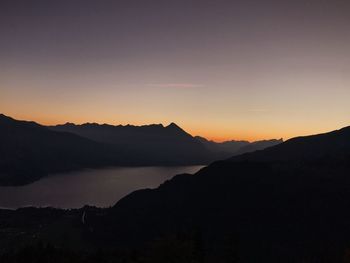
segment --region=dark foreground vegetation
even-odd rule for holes
[[[187,237],[179,236],[171,236],[173,237],[160,238],[152,242],[141,248],[129,250],[123,249],[102,248],[90,250],[81,250],[58,246],[54,246],[49,243],[40,242],[15,249],[10,249],[4,252],[0,256],[1,262],[15,263],[19,262],[38,263],[45,263],[49,262],[56,263],[68,262],[85,263],[107,263],[111,262],[120,263],[155,263],[172,262],[176,263],[189,262],[198,263],[203,262],[217,262],[228,263],[239,262],[237,247],[236,243],[228,241],[227,246],[220,255],[216,254],[214,258],[205,251],[201,243],[200,237],[192,236]]]
[[[88,207],[76,210],[41,209],[27,208],[14,211],[0,210],[0,252],[3,262],[19,262],[24,258],[29,262],[40,262],[39,259],[50,262],[231,262],[252,263],[259,262],[278,263],[282,262],[337,263],[349,262],[350,232],[350,127],[329,133],[313,136],[296,138],[267,149],[234,157],[224,161],[215,162],[193,175],[186,174],[178,175],[153,190],[148,189],[137,191],[120,200],[114,207],[104,209]]]
[[[21,262],[37,263],[58,262],[127,262],[143,263],[160,262],[238,262],[238,242],[236,234],[226,234],[225,246],[217,252],[205,247],[201,229],[196,229],[170,234],[166,236],[160,236],[141,245],[133,246],[116,246],[113,242],[109,243],[101,239],[97,240],[92,227],[87,222],[92,217],[107,215],[110,209],[102,209],[90,207],[74,210],[62,210],[50,208],[25,208],[14,211],[10,210],[0,210],[0,246],[0,262],[16,263]]]
[[[260,262],[271,262],[270,258],[274,258],[272,262],[311,263],[350,263],[350,249],[346,247],[339,248],[336,254],[331,253],[332,248],[324,250],[314,254],[308,247],[304,247],[306,254],[302,255],[291,253],[282,254],[277,250],[269,252],[265,251],[261,252],[253,243],[247,248],[257,261],[246,261],[242,255],[242,247],[238,233],[221,232],[222,239],[219,246],[213,244],[208,246],[203,236],[203,232],[198,228],[156,238],[138,246],[118,246],[91,239],[91,228],[87,227],[80,221],[82,215],[88,211],[90,213],[105,214],[104,210],[86,207],[78,210],[67,211],[51,209],[22,209],[15,212],[2,211],[1,233],[0,240],[1,244],[0,255],[0,262],[13,263],[122,263],[162,263],[166,262],[173,263],[217,263]],[[269,250],[268,244],[264,247]]]

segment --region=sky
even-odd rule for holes
[[[140,125],[154,123],[168,124],[174,122],[193,135],[199,135],[218,141],[233,139],[255,140],[275,138],[285,138],[324,132],[350,125],[350,0],[295,0],[291,1],[259,0],[197,0],[148,1],[122,0],[109,1],[99,0],[40,0],[23,1],[13,0],[0,0],[0,112],[18,119],[33,120],[43,124],[55,124],[69,122],[81,123],[88,122]]]

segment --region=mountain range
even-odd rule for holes
[[[128,195],[102,216],[95,215],[88,226],[94,229],[93,237],[106,240],[120,246],[127,244],[132,247],[162,237],[170,236],[196,229],[200,231],[204,248],[209,258],[212,256],[217,259],[223,254],[226,240],[233,237],[239,244],[240,262],[342,262],[350,243],[350,176],[350,127],[332,132],[313,136],[295,138],[264,150],[248,153],[213,163],[193,175],[185,174],[179,175],[154,190],[141,190]]]
[[[205,142],[190,135],[174,123],[167,126],[159,124],[141,126],[123,125],[116,126],[104,124],[89,123],[78,125],[70,123],[54,126],[44,126],[33,122],[16,120],[2,114],[0,114],[0,185],[17,185],[29,183],[49,174],[87,168],[96,168],[110,166],[156,166],[208,164],[213,161],[232,156],[236,153],[236,148],[232,147],[223,151],[209,147]],[[243,146],[251,146],[250,152],[261,148],[247,142]],[[279,141],[270,141],[263,146],[266,147],[281,142]]]
[[[164,127],[162,124],[156,124],[140,126],[126,125],[127,126],[120,125],[116,126],[105,124],[88,123],[80,125],[69,123],[62,125],[51,126],[50,129],[57,131],[69,132],[99,142],[113,144],[126,151],[130,151],[130,156],[137,156],[139,152],[148,164],[153,162],[160,163],[165,158],[170,162],[174,162],[179,156],[191,163],[195,164],[196,157],[203,165],[203,159],[207,163],[216,160],[228,158],[232,156],[248,152],[259,150],[276,145],[283,142],[283,139],[276,140],[276,139],[252,142],[231,140],[233,141],[217,142],[211,141],[199,136],[194,137],[186,132],[174,123]],[[176,156],[173,155],[177,152]]]
[[[104,209],[88,207],[75,210],[36,209],[30,208],[14,211],[0,210],[0,225],[3,233],[0,237],[1,247],[8,246],[12,249],[21,234],[21,244],[33,244],[33,239],[52,243],[57,247],[69,247],[74,250],[85,251],[114,249],[115,253],[99,254],[121,262],[239,262],[247,263],[260,262],[323,262],[342,263],[349,262],[350,234],[350,126],[330,133],[294,138],[269,148],[236,156],[213,163],[194,174],[180,174],[156,188],[135,191],[117,202],[113,207]],[[124,251],[131,251],[126,257]]]
[[[218,142],[210,141],[205,138],[198,136],[194,137],[201,142],[207,149],[217,154],[223,159],[236,155],[238,155],[249,152],[252,152],[274,146],[283,142],[283,139],[276,139],[257,141],[253,142],[232,140],[230,141]]]

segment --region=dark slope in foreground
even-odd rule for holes
[[[261,151],[236,157],[226,161],[217,162],[193,175],[179,175],[154,190],[143,190],[132,193],[120,201],[104,216],[92,218],[89,223],[94,230],[92,234],[94,240],[102,240],[121,245],[132,246],[157,238],[185,232],[194,229],[200,229],[208,254],[215,254],[222,249],[228,236],[234,235],[238,238],[241,262],[302,262],[302,258],[310,260],[304,262],[342,262],[345,251],[350,245],[350,128],[344,129],[326,134],[292,139],[280,145]]]
[[[22,209],[15,211],[0,210],[0,259],[10,259],[29,254],[34,257],[55,254],[54,258],[75,256],[74,260],[67,262],[108,262],[106,258],[113,262],[173,262],[177,263],[190,262],[276,262],[321,262],[342,263],[349,262],[350,234],[350,136],[349,127],[331,133],[293,139],[282,144],[262,151],[235,157],[225,161],[216,162],[193,175],[183,174],[175,177],[154,190],[139,190],[127,196],[110,209],[85,208],[69,211],[45,209]],[[33,245],[41,240],[48,241],[55,245],[55,249],[31,246],[12,255],[11,248],[27,244]],[[76,259],[98,249],[111,249],[116,252],[104,254],[100,252],[89,261]]]
[[[92,141],[73,134],[52,131],[34,122],[18,121],[4,115],[0,115],[0,184],[5,185],[13,185],[29,183],[41,177],[53,172],[58,172],[84,168],[98,167],[107,165],[118,164],[115,151],[110,146]]]
[[[260,151],[252,153],[246,153],[246,154],[231,158],[231,161],[241,161],[272,162],[291,162],[296,163],[321,162],[342,161],[346,162],[349,161],[350,137],[350,127],[345,127],[345,128],[328,133],[303,137],[297,137],[289,140],[282,144]]]

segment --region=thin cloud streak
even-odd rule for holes
[[[149,86],[155,87],[168,88],[201,88],[205,86],[200,84],[186,83],[157,83],[155,84],[150,84]]]

